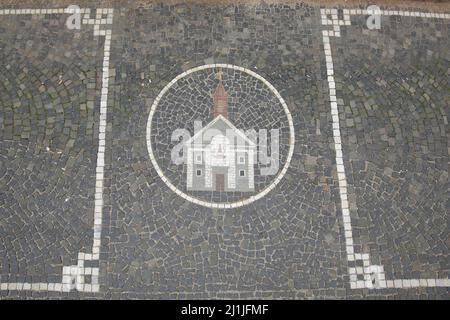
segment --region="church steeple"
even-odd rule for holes
[[[217,73],[217,78],[219,79],[219,83],[214,92],[212,95],[214,107],[213,105],[213,114],[214,118],[218,116],[219,115],[221,115],[226,118],[228,117],[228,94],[225,89],[222,80],[222,72],[219,68],[219,71]]]

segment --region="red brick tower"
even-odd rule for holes
[[[222,73],[221,69],[218,73],[218,75],[219,83],[214,92],[212,95],[214,107],[213,108],[213,116],[214,118],[218,116],[219,114],[226,118],[228,117],[228,94],[225,89],[222,82]]]

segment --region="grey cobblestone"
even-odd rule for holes
[[[63,267],[78,265],[77,253],[92,252],[99,133],[104,129],[106,140],[102,185],[102,232],[99,259],[86,259],[84,268],[99,268],[99,293],[0,290],[0,299],[309,299],[448,299],[448,287],[351,289],[346,246],[331,115],[327,62],[325,57],[322,30],[332,30],[321,24],[321,7],[305,4],[208,6],[179,4],[171,6],[161,4],[137,8],[115,8],[109,62],[109,83],[107,101],[101,99],[105,38],[94,36],[92,26],[83,25],[80,31],[64,29],[66,15],[0,15],[0,283],[61,283]],[[449,20],[406,16],[382,16],[382,30],[367,30],[366,15],[351,15],[351,25],[340,26],[340,37],[330,37],[340,128],[355,252],[369,253],[372,265],[383,265],[386,279],[448,279],[449,273],[449,137]],[[171,80],[193,67],[217,63],[234,64],[262,75],[282,95],[292,116],[295,133],[294,153],[286,174],[266,196],[250,204],[232,209],[212,209],[187,201],[168,188],[152,165],[146,142],[147,122],[152,102]],[[192,132],[192,119],[201,118],[204,124],[211,120],[209,95],[218,83],[211,69],[182,80],[170,89],[156,112],[151,142],[156,148],[155,156],[166,176],[185,193],[185,170],[170,163],[171,135],[174,128],[187,127]],[[224,86],[239,103],[230,102],[230,117],[238,128],[281,128],[280,166],[287,161],[288,147],[286,116],[271,93],[248,75],[223,70]],[[239,200],[248,194],[192,192],[193,196],[218,202]],[[106,128],[99,128],[101,100],[106,103],[108,112]],[[255,194],[265,188],[273,180],[256,175]]]

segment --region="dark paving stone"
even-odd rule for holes
[[[445,20],[404,17],[382,17],[382,30],[370,31],[363,27],[363,19],[354,19],[351,26],[345,28],[341,39],[334,39],[336,79],[343,98],[340,107],[343,113],[341,119],[345,161],[352,202],[356,206],[353,211],[354,241],[359,251],[370,252],[372,264],[383,264],[387,279],[448,278],[450,274],[449,263],[449,230],[448,225],[449,191],[449,144],[450,130],[448,124],[450,113],[448,106],[448,72],[450,65],[448,58],[449,42],[448,24]]]
[[[111,53],[107,137],[105,160],[104,218],[100,262],[100,294],[0,291],[0,299],[143,299],[256,299],[448,299],[448,288],[350,290],[340,208],[326,69],[319,8],[305,5],[213,6],[181,5],[151,5],[147,8],[115,10]],[[355,244],[357,251],[370,253],[373,264],[383,264],[387,278],[448,277],[448,191],[449,133],[448,119],[449,21],[402,17],[383,17],[381,31],[367,31],[364,17],[352,17],[352,26],[341,26],[341,38],[331,38]],[[75,264],[78,251],[89,251],[92,244],[92,225],[98,129],[99,89],[101,85],[102,40],[93,36],[91,26],[83,26],[81,31],[66,31],[63,16],[47,15],[43,17],[1,16],[0,28],[0,281],[60,282],[62,266]],[[192,204],[170,191],[157,174],[150,161],[146,144],[146,126],[151,103],[166,84],[183,71],[208,63],[228,63],[251,69],[267,79],[283,96],[292,114],[296,136],[294,156],[286,176],[266,197],[247,206],[226,210],[210,209]],[[198,116],[208,123],[207,100],[198,100],[217,85],[206,72],[189,82],[179,83],[169,97],[179,108],[173,113],[167,104],[159,109],[157,129],[152,141],[161,143],[156,154],[163,169],[181,189],[185,185],[183,170],[169,165],[171,131]],[[258,125],[277,127],[286,123],[275,104],[263,110],[249,106],[246,113],[230,108],[238,127]],[[258,89],[237,90],[253,81],[228,74],[227,89],[252,95],[258,102]],[[217,194],[213,201],[234,200],[242,195]],[[259,179],[255,191],[263,189],[272,179]],[[282,140],[281,163],[286,159],[287,142]],[[261,88],[259,94],[269,96]]]
[[[0,39],[0,199],[0,282],[61,282],[62,265],[76,264],[78,251],[89,250],[92,243],[93,210],[98,127],[98,113],[93,107],[98,95],[96,89],[96,72],[98,44],[94,41],[91,30],[75,32],[60,28],[64,23],[64,17],[37,18],[29,16],[2,16],[0,23],[1,34]]]

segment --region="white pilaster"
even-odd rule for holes
[[[210,188],[212,187],[212,182],[211,163],[211,153],[210,148],[206,148],[204,152],[205,173],[204,175],[205,177],[205,187]]]
[[[227,175],[228,185],[228,189],[235,189],[236,187],[236,154],[237,154],[234,149],[234,145],[230,144],[228,146],[227,160],[228,162],[228,171]]]
[[[187,188],[192,188],[193,184],[193,174],[194,176],[193,167],[193,150],[191,146],[187,146]]]
[[[254,151],[254,147],[250,146],[249,145],[248,158],[248,184],[249,188],[254,189],[254,164],[253,159],[254,161],[254,156],[255,152]]]

